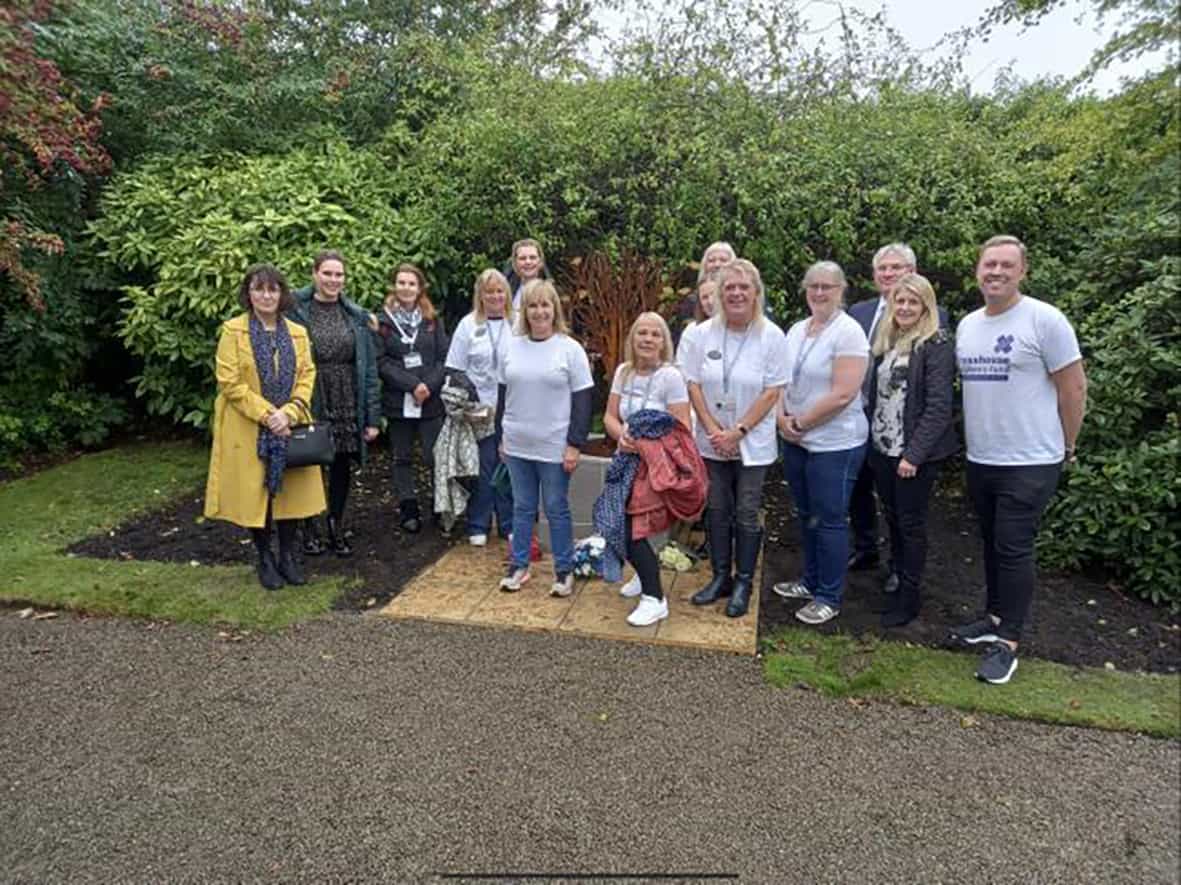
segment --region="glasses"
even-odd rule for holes
[[[805,285],[805,291],[820,292],[830,292],[841,288],[839,284],[831,283],[821,283],[813,282]]]

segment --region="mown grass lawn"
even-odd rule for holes
[[[319,580],[302,588],[287,588],[275,593],[263,592],[250,568],[135,561],[121,562],[67,556],[66,546],[160,506],[200,484],[207,468],[208,450],[194,443],[140,444],[88,455],[29,477],[0,485],[0,601],[104,614],[273,630],[327,611],[342,587],[343,579]]]
[[[1095,668],[1079,668],[1023,656],[1011,682],[1002,686],[987,685],[973,678],[979,654],[955,652],[839,634],[822,636],[802,629],[785,628],[762,640],[765,677],[780,688],[803,684],[834,697],[887,698],[901,703],[946,706],[972,713],[987,713],[1048,722],[1139,732],[1162,737],[1181,736],[1181,675],[1114,672]]]

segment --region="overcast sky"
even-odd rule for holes
[[[990,90],[998,72],[1011,63],[1018,76],[1029,79],[1044,75],[1073,76],[1085,66],[1094,50],[1100,47],[1118,28],[1118,15],[1108,16],[1101,29],[1091,11],[1095,4],[1086,0],[1068,0],[1064,7],[1046,16],[1040,24],[1022,34],[1019,25],[996,30],[988,43],[978,42],[963,66],[975,90],[983,92]],[[994,0],[841,0],[845,6],[873,14],[884,7],[890,23],[905,34],[913,47],[937,50],[944,35],[959,28],[976,24]],[[1114,67],[1097,76],[1092,87],[1102,95],[1118,91],[1121,76],[1136,75],[1142,67]],[[835,17],[835,3],[813,0],[807,11],[813,22],[820,28]]]

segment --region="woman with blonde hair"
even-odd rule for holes
[[[959,450],[952,415],[955,350],[952,334],[940,327],[935,292],[926,277],[911,273],[899,279],[890,292],[885,313],[875,332],[868,401],[871,415],[869,460],[890,533],[891,557],[898,579],[898,592],[890,595],[890,606],[882,615],[881,622],[884,627],[904,626],[916,617],[920,608],[920,584],[926,556],[928,504],[942,461]]]
[[[439,394],[443,387],[448,341],[446,330],[429,297],[425,274],[413,264],[402,263],[390,273],[390,285],[379,320],[379,331],[382,341],[378,365],[383,384],[383,410],[386,417],[392,461],[392,486],[399,503],[401,529],[416,534],[423,526],[415,485],[412,458],[415,436],[419,439],[425,464],[433,471],[435,445],[445,417]]]
[[[628,428],[628,419],[644,409],[669,413],[686,428],[690,427],[690,410],[688,392],[681,371],[674,365],[671,334],[664,319],[656,312],[644,312],[633,322],[624,349],[624,361],[616,370],[608,398],[604,421],[606,433],[618,442],[618,451],[636,455],[637,448]],[[646,537],[633,537],[633,520],[628,517],[623,521],[627,560],[635,570],[635,576],[622,587],[621,595],[629,598],[640,596],[640,601],[627,620],[634,626],[646,626],[668,616],[668,605],[661,588],[659,560]]]
[[[498,374],[512,333],[513,312],[509,296],[509,283],[500,271],[489,267],[478,275],[474,286],[472,311],[459,322],[452,337],[445,367],[464,372],[475,387],[481,403],[487,405],[495,412],[499,404]],[[469,541],[473,546],[483,546],[487,543],[494,511],[499,535],[506,539],[512,526],[512,496],[493,488],[492,479],[498,461],[499,433],[479,440],[479,479],[468,509],[467,529]]]
[[[691,599],[694,604],[707,605],[729,596],[726,614],[732,618],[746,614],[754,587],[754,576],[762,540],[760,517],[764,476],[776,457],[774,407],[787,380],[783,332],[763,315],[763,283],[758,269],[750,261],[736,259],[719,270],[720,303],[713,319],[703,325],[685,367],[689,395],[698,419],[695,437],[710,477],[706,520],[713,579]]]
[[[506,592],[517,592],[529,578],[530,546],[540,498],[549,524],[555,576],[550,594],[563,597],[572,594],[573,530],[568,494],[570,476],[577,466],[590,429],[593,381],[586,352],[570,335],[558,293],[550,281],[533,280],[523,290],[514,333],[508,343],[500,367],[501,392],[496,423],[503,436],[501,447],[510,475],[514,502],[510,565],[499,587]]]

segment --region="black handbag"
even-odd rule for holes
[[[292,400],[303,409],[309,420],[305,423],[291,426],[291,435],[288,441],[286,468],[293,468],[311,466],[327,466],[333,463],[336,454],[330,421],[315,422],[307,405],[300,399]]]

